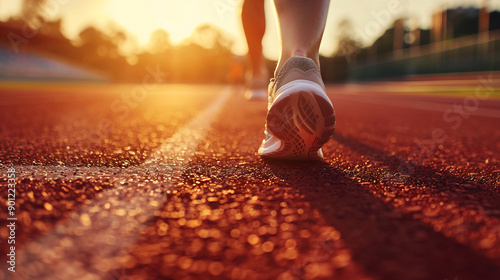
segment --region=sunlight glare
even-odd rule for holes
[[[140,44],[145,44],[149,41],[151,33],[159,28],[165,29],[169,33],[173,43],[177,43],[188,37],[200,22],[199,18],[200,10],[196,0],[182,0],[184,1],[169,0],[127,1],[126,6],[122,0],[109,0],[108,5],[108,10],[111,18],[119,24],[123,26],[136,36]]]

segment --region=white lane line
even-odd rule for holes
[[[350,101],[369,104],[389,106],[421,110],[441,112],[443,113],[452,108],[453,104],[463,105],[463,103],[458,103],[448,104],[435,102],[423,101],[409,101],[391,100],[389,96],[383,99],[375,97],[371,97],[362,95],[350,94],[345,94],[337,93],[333,95],[332,100]],[[485,108],[481,108],[480,102],[478,107],[476,111],[471,111],[471,115],[493,118],[500,118],[500,110],[491,109]]]
[[[169,181],[178,177],[194,155],[198,145],[204,139],[208,129],[231,94],[230,88],[225,88],[221,94],[205,109],[164,143],[143,165],[133,168],[90,168],[48,167],[44,170],[36,166],[18,167],[23,176],[29,177],[51,175],[46,177],[61,178],[61,171],[66,173],[65,179],[78,178],[74,173],[87,174],[86,179],[103,176],[114,181],[114,188],[102,192],[88,204],[83,206],[78,212],[73,212],[68,221],[61,221],[48,233],[26,244],[19,252],[19,269],[13,279],[101,279],[123,265],[128,250],[138,237],[144,225],[166,201],[166,192],[170,187]],[[153,179],[157,181],[149,182],[143,179]]]
[[[230,88],[225,88],[221,94],[208,106],[168,139],[164,141],[160,147],[150,154],[143,164],[137,167],[124,168],[116,167],[73,167],[59,166],[19,165],[13,166],[16,170],[16,175],[18,179],[31,178],[63,179],[67,180],[97,178],[101,178],[112,179],[118,176],[126,177],[136,175],[138,171],[148,171],[151,175],[162,174],[166,171],[172,171],[180,166],[185,165],[195,151],[199,142],[203,140],[206,131],[210,126],[218,112],[230,96],[231,92]]]

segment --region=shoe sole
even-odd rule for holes
[[[305,160],[314,160],[323,158],[320,149],[332,137],[335,127],[335,113],[331,102],[324,91],[320,86],[313,82],[305,80],[297,80],[287,84],[280,88],[280,93],[269,109],[267,117],[267,128],[269,132],[281,140],[281,145],[276,151],[262,151],[262,156],[275,158]]]

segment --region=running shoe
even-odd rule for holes
[[[251,79],[250,80],[248,84],[249,84],[244,94],[245,99],[250,100],[266,100],[267,98],[267,93],[266,88],[268,84],[269,80],[269,78],[266,79],[263,75],[263,77],[255,77]]]
[[[286,61],[276,78],[272,79],[268,89],[268,109],[265,133],[265,139],[258,151],[259,156],[270,158],[300,160],[316,160],[324,158],[321,148],[330,139],[333,134],[335,126],[335,113],[331,102],[326,93],[319,69],[312,59],[304,57],[294,56]]]

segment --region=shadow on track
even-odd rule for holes
[[[480,210],[480,207],[487,210],[481,212],[485,215],[489,215],[489,210],[498,210],[500,206],[500,195],[495,188],[494,178],[480,178],[482,182],[475,178],[460,177],[446,170],[434,168],[427,164],[413,165],[398,155],[392,155],[386,152],[363,143],[355,139],[338,134],[336,134],[334,138],[337,142],[367,157],[373,161],[378,162],[380,167],[387,167],[392,172],[396,173],[398,172],[406,178],[403,182],[426,187],[427,188],[417,188],[420,195],[430,194],[434,196],[442,192],[446,192],[448,198],[461,207],[471,210]],[[412,170],[408,171],[407,166],[411,166]],[[410,190],[410,193],[415,190]],[[473,199],[470,198],[473,194]]]
[[[345,175],[339,170],[324,162],[308,163],[299,162],[295,163],[276,161],[266,161],[267,165],[273,170],[274,174],[302,193],[314,209],[319,210],[326,222],[340,232],[347,248],[351,250],[353,259],[358,265],[362,266],[367,274],[379,279],[455,279],[493,279],[495,275],[500,275],[500,267],[487,258],[478,254],[469,248],[435,231],[427,225],[409,215],[401,214],[399,210],[375,197],[367,188]]]

